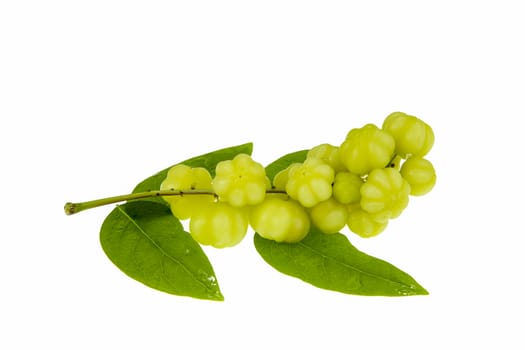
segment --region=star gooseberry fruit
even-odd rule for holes
[[[297,201],[290,199],[284,199],[279,196],[269,195],[262,203],[252,208],[250,212],[250,224],[254,230],[262,237],[280,242],[285,242],[292,243],[300,241],[308,234],[310,227],[310,221],[304,207],[300,205]]]
[[[197,214],[191,217],[190,222],[190,234],[196,241],[204,245],[210,245],[216,248],[232,247],[240,243],[247,233],[248,225],[248,214],[246,209],[233,207],[227,203],[219,202],[206,204]]]
[[[348,204],[357,202],[361,199],[360,189],[363,184],[362,178],[355,174],[348,172],[341,172],[336,174],[333,185],[333,195],[335,199],[339,202],[343,204]]]
[[[411,116],[401,112],[395,112],[386,117],[383,124],[382,129],[392,135],[395,140],[396,153],[403,158],[416,157],[422,157],[428,153],[432,147],[434,142],[434,134],[432,128],[427,124],[415,116]]]
[[[359,175],[365,175],[374,169],[378,168],[382,168],[388,165],[394,154],[395,148],[395,140],[389,133],[380,129],[373,124],[368,124],[360,128],[356,128],[349,131],[345,140],[341,145],[339,151],[340,157],[342,162],[350,172]]]
[[[379,234],[384,231],[388,224],[388,220],[383,219],[377,220],[374,215],[371,214],[362,209],[359,205],[349,205],[348,222],[347,221],[348,228],[359,236],[363,238],[368,238],[373,237]]]
[[[212,188],[218,196],[220,201],[227,202],[235,207],[242,207],[248,205],[253,205],[263,202],[265,195],[268,181],[263,166],[252,159],[249,155],[243,154],[239,154],[231,160],[222,161],[217,164],[215,177],[212,182]]]
[[[299,201],[305,207],[311,207],[322,201],[326,200],[332,196],[332,185],[334,178],[334,170],[328,165],[320,159],[316,158],[308,158],[303,163],[292,166],[289,170],[288,175],[288,180],[286,184],[286,191],[290,197]]]
[[[379,221],[390,219],[398,217],[408,204],[409,200],[410,187],[409,183],[405,180],[397,170],[390,168],[383,168],[379,169],[374,169],[369,175],[366,183],[361,186],[361,199],[360,203],[362,208],[367,212],[373,215]]]
[[[319,203],[310,209],[310,216],[313,224],[323,232],[329,234],[339,232],[347,223],[348,211],[346,205],[340,203],[332,197],[327,200]]]
[[[212,184],[212,178],[207,169],[200,167],[192,168],[183,164],[178,164],[169,169],[166,177],[160,186],[160,190],[174,190],[189,191],[197,189],[202,190],[211,190]],[[162,198],[169,203],[173,215],[182,220],[187,219],[200,210],[205,204],[213,202],[213,196],[209,195],[190,195],[186,196],[165,196]]]
[[[400,171],[400,172],[403,177],[410,185],[411,189],[410,194],[416,196],[421,196],[431,191],[436,182],[436,175],[435,170],[431,162],[426,159],[418,157],[410,158],[404,162]]]

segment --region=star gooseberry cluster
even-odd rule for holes
[[[217,164],[214,178],[205,168],[194,168],[181,164],[172,167],[161,185],[161,190],[195,190],[208,191],[208,195],[168,196],[162,197],[169,203],[173,214],[180,219],[190,219],[189,226],[192,237],[201,244],[222,248],[236,245],[243,239],[250,225],[262,237],[280,242],[298,242],[308,234],[311,224],[326,234],[338,232],[346,226],[361,237],[371,237],[383,232],[389,220],[398,217],[408,204],[410,195],[418,196],[428,193],[437,181],[433,164],[424,158],[433,146],[434,134],[430,126],[418,118],[401,112],[396,112],[389,115],[384,121],[381,128],[373,124],[350,130],[345,139],[338,147],[328,144],[321,144],[309,150],[304,162],[292,164],[275,175],[272,183],[267,176],[264,167],[245,154],[240,154],[232,159]]]

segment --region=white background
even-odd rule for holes
[[[285,349],[380,349],[524,348],[523,253],[523,121],[525,96],[524,12],[518,1],[183,1],[7,1],[0,4],[0,149],[2,160],[0,264],[0,349],[183,349]],[[420,117],[433,127],[437,139],[429,157],[438,171],[438,182],[432,194],[412,200],[407,210],[379,237],[367,240],[348,234],[358,249],[387,260],[409,273],[431,292],[429,296],[401,298],[359,297],[321,290],[276,272],[258,256],[252,244],[252,232],[238,247],[222,250],[206,249],[226,299],[223,303],[173,296],[152,290],[126,277],[105,256],[98,242],[99,226],[112,207],[99,208],[67,218],[62,211],[63,203],[126,193],[144,178],[173,163],[216,149],[251,141],[255,143],[254,158],[265,165],[283,154],[326,142],[339,144],[349,129],[371,123],[381,124],[385,116],[397,109]]]

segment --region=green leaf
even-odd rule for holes
[[[226,148],[191,158],[176,164],[185,164],[192,167],[204,167],[211,173],[212,177],[215,175],[215,170],[216,166],[220,161],[232,159],[238,154],[243,153],[250,155],[252,154],[253,146],[252,142],[240,145]],[[134,193],[150,191],[159,189],[162,182],[166,177],[168,171],[173,165],[167,168],[144,180],[137,185],[133,191]],[[153,197],[146,200],[164,204],[165,205],[169,205],[161,198],[157,197]]]
[[[286,169],[290,164],[297,163],[303,163],[309,150],[301,150],[285,155],[266,166],[266,174],[272,182],[276,174],[282,170]]]
[[[147,201],[134,201],[116,207],[108,216],[101,227],[100,240],[103,250],[112,262],[128,276],[152,288],[172,294],[212,300],[223,300],[212,266],[199,245],[189,234],[185,232],[179,220],[174,217],[167,206]]]
[[[257,250],[266,262],[282,273],[295,277],[320,288],[356,295],[383,296],[394,296],[425,295],[429,293],[409,275],[389,263],[366,254],[356,249],[343,234],[325,234],[313,227],[306,238],[296,244],[280,243],[263,238],[255,233],[254,243]]]

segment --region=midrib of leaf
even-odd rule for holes
[[[187,267],[184,263],[168,254],[134,221],[120,206],[116,206],[122,214],[146,237],[163,255],[169,258],[169,259],[182,266],[195,281],[204,286],[206,290],[210,288],[206,284],[199,279],[195,277],[193,273]],[[162,267],[164,270],[164,264],[161,260]]]
[[[359,273],[370,276],[374,278],[382,280],[387,282],[394,283],[405,286],[407,286],[399,282],[393,281],[377,275],[364,271],[361,270],[353,266],[343,262],[335,259],[335,258],[328,256],[317,250],[316,250],[302,242],[298,242],[298,244],[310,250],[328,260],[329,260],[333,261],[339,265],[343,266],[358,272]]]

